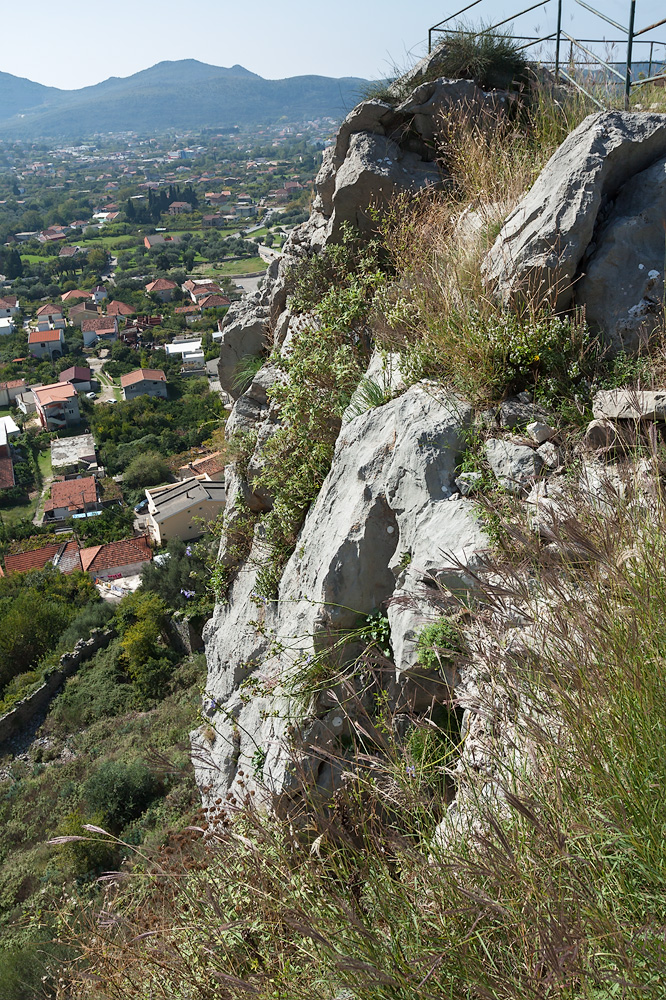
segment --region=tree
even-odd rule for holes
[[[126,468],[124,475],[124,483],[131,488],[137,488],[153,486],[163,482],[168,478],[170,471],[163,458],[156,452],[146,452],[135,457]]]

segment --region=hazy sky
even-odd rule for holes
[[[333,76],[358,76],[376,78],[388,75],[394,65],[404,66],[425,52],[428,27],[461,9],[469,0],[434,2],[430,0],[335,0],[331,4],[315,0],[199,0],[189,3],[178,0],[111,0],[103,4],[86,0],[33,0],[2,5],[3,41],[0,70],[65,89],[87,86],[112,76],[126,76],[164,60],[191,58],[226,67],[237,63],[269,79],[311,73]],[[615,31],[569,0],[564,0],[565,27],[577,37],[611,37]],[[537,0],[482,0],[465,17],[495,23],[533,4]],[[516,33],[542,35],[555,28],[557,0],[552,1],[515,21]],[[644,27],[666,15],[664,0],[637,0],[637,27]],[[591,4],[622,24],[628,22],[629,0],[591,0]],[[652,34],[665,39],[666,25]]]

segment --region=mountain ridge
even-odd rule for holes
[[[366,81],[360,78],[334,78],[310,75],[268,80],[237,64],[230,67],[219,67],[192,59],[160,62],[127,77],[111,77],[94,85],[73,90],[60,90],[0,72],[0,135],[7,137],[70,136],[103,131],[155,131],[171,127],[192,128],[267,123],[284,117],[288,119],[324,116],[340,117],[355,104]]]

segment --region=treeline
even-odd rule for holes
[[[124,210],[127,221],[143,224],[156,223],[160,221],[162,215],[168,212],[170,205],[174,202],[187,202],[194,208],[198,207],[199,202],[196,193],[190,183],[181,189],[179,185],[171,184],[167,190],[155,191],[149,189],[147,201],[138,202],[131,198],[127,199]]]

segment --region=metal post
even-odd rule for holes
[[[432,27],[428,32],[428,53],[429,55],[432,51]]]
[[[631,0],[629,22],[628,36],[627,57],[625,93],[625,110],[630,110],[630,101],[632,81],[632,57],[635,26],[636,0]]]
[[[560,54],[561,29],[562,23],[562,0],[558,0],[557,32],[555,68],[555,80],[556,86],[559,82]]]
[[[654,40],[650,44],[649,68],[648,73],[648,77],[649,79],[652,75],[653,56],[654,50]]]

